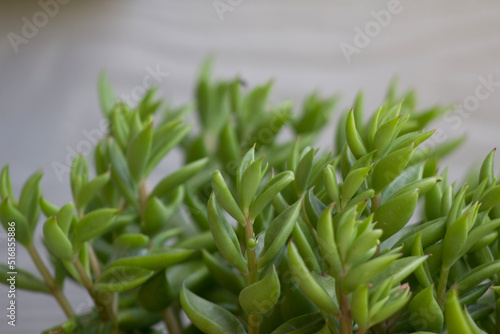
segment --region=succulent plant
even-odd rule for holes
[[[149,90],[136,107],[119,102],[104,74],[99,79],[99,93],[102,110],[110,125],[109,133],[96,144],[93,162],[96,176],[91,179],[87,160],[82,154],[74,158],[70,175],[73,200],[60,208],[42,196],[40,171],[27,180],[18,198],[13,194],[8,165],[0,173],[0,219],[6,231],[28,250],[42,278],[17,267],[16,287],[53,295],[69,319],[45,333],[161,333],[161,321],[171,333],[360,333],[497,333],[500,329],[500,259],[498,235],[500,226],[500,185],[495,177],[493,150],[463,187],[448,180],[447,169],[439,172],[438,161],[464,141],[462,137],[440,145],[426,145],[435,132],[422,129],[449,110],[446,106],[417,111],[414,92],[408,92],[399,100],[393,83],[383,104],[368,120],[365,116],[362,93],[358,94],[352,108],[343,112],[334,135],[335,145],[329,153],[313,146],[319,134],[326,129],[338,98],[321,98],[317,92],[307,97],[300,112],[295,113],[291,102],[269,105],[271,82],[249,90],[241,79],[212,82],[209,61],[202,68],[195,93],[195,103],[174,108],[155,98],[155,89]],[[94,305],[82,314],[75,314],[63,292],[64,280],[72,280],[85,288]],[[147,180],[152,173],[165,174],[160,164],[174,148],[183,153],[184,165],[153,185]],[[52,270],[48,269],[32,240],[41,211],[47,217],[43,226],[43,245],[49,250]],[[199,131],[181,120],[194,112],[199,122]],[[1,276],[13,270],[6,264],[1,264]]]

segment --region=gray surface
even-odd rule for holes
[[[272,98],[277,101],[286,98],[299,102],[310,90],[317,89],[326,94],[341,92],[343,106],[348,107],[358,89],[365,89],[367,104],[374,109],[379,106],[391,76],[398,75],[402,88],[417,87],[422,106],[462,102],[476,91],[479,75],[500,81],[500,19],[500,4],[496,1],[469,2],[443,1],[401,1],[401,10],[359,54],[354,54],[349,64],[338,47],[342,42],[353,43],[356,27],[364,28],[366,23],[374,20],[369,11],[387,9],[388,1],[363,1],[353,4],[347,1],[243,1],[220,20],[211,1],[98,1],[72,2],[60,6],[58,13],[15,53],[7,38],[8,32],[21,33],[23,16],[30,18],[41,9],[35,2],[3,1],[0,5],[0,166],[10,162],[14,186],[17,191],[28,175],[40,167],[44,170],[43,188],[47,197],[60,205],[70,198],[68,179],[60,183],[50,167],[54,161],[64,162],[67,146],[75,150],[85,137],[82,131],[96,129],[101,118],[96,97],[96,81],[99,70],[105,69],[119,94],[129,94],[147,75],[146,67],[158,67],[170,74],[161,82],[160,92],[175,103],[187,101],[191,96],[194,78],[201,60],[210,52],[216,55],[217,75],[229,76],[239,73],[252,85],[274,78],[276,83]],[[462,175],[466,167],[500,143],[499,124],[500,86],[459,124],[455,119],[437,124],[448,138],[467,131],[470,140],[449,162],[453,176]],[[63,314],[52,299],[41,295],[19,292],[18,328],[7,328],[4,315],[0,316],[0,332],[30,334],[63,320]],[[87,300],[83,291],[71,286],[66,289],[72,304],[77,307]],[[19,251],[19,266],[34,269],[24,251]],[[331,144],[331,130],[323,135],[324,146]],[[4,305],[6,291],[3,285],[0,289],[0,305]],[[5,246],[2,239],[0,246],[3,261]]]

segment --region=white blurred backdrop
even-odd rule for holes
[[[228,77],[240,74],[251,86],[275,78],[272,100],[292,99],[299,105],[305,95],[316,89],[325,94],[340,93],[342,109],[348,108],[359,88],[364,90],[367,108],[376,109],[382,101],[390,79],[397,75],[401,92],[411,87],[417,90],[421,108],[437,104],[459,103],[464,106],[436,125],[448,139],[467,132],[469,141],[447,161],[452,177],[461,177],[469,165],[483,158],[493,148],[500,145],[500,2],[492,0],[478,2],[411,0],[333,1],[263,0],[159,1],[95,1],[42,0],[38,1],[1,1],[0,9],[0,166],[10,163],[14,189],[18,192],[23,182],[36,169],[44,170],[43,187],[46,198],[60,205],[70,199],[69,179],[59,181],[51,166],[54,161],[64,163],[69,147],[76,150],[79,143],[86,138],[84,132],[99,128],[101,117],[97,101],[96,82],[100,70],[105,70],[119,95],[138,92],[149,72],[155,72],[161,95],[178,105],[191,99],[198,66],[208,54],[215,55],[216,76]],[[0,333],[37,333],[65,319],[62,312],[50,297],[18,291],[18,319],[16,328],[12,330],[1,310]],[[65,288],[75,309],[85,308],[86,294],[70,284]],[[34,266],[23,251],[19,250],[18,266],[34,270]],[[322,145],[332,145],[332,131],[326,131],[322,138]],[[0,310],[6,306],[6,287],[0,287]],[[5,239],[0,238],[0,261],[5,261]]]

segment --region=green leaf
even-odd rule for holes
[[[246,225],[246,220],[244,215],[228,188],[220,172],[219,171],[215,171],[212,178],[212,185],[216,198],[219,203],[224,209],[227,212],[242,225]]]
[[[135,137],[131,138],[130,142],[127,147],[126,156],[129,169],[131,175],[135,182],[139,182],[144,177],[143,173],[146,167],[149,156],[151,149],[153,137],[153,122],[152,122],[147,126],[139,133]]]
[[[16,209],[11,200],[10,197],[6,197],[0,204],[0,220],[5,230],[5,231],[9,231],[9,226],[12,232],[13,227],[15,227],[15,234],[16,240],[22,243],[23,245],[27,245],[31,243],[32,237],[28,223],[24,215],[17,209]]]
[[[459,302],[456,289],[452,289],[448,294],[446,298],[444,311],[445,321],[448,333],[465,334],[471,334],[475,333],[469,326],[466,316],[465,312]]]
[[[272,261],[279,253],[282,249],[290,235],[296,223],[301,209],[302,198],[284,211],[269,224],[264,240],[264,246],[258,258],[258,262],[259,268],[263,268],[268,263]]]
[[[234,293],[239,294],[241,290],[245,287],[242,276],[234,271],[233,269],[205,250],[202,251],[203,256],[203,260],[209,271],[214,280],[220,285]]]
[[[176,293],[175,293],[167,280],[165,270],[160,270],[140,287],[137,294],[137,298],[141,306],[142,306],[147,310],[151,312],[158,312],[169,306],[176,298]]]
[[[356,193],[365,180],[372,166],[363,168],[359,168],[351,171],[347,176],[343,184],[341,195],[341,208],[344,208],[350,200]]]
[[[308,269],[293,243],[289,243],[288,248],[288,261],[293,275],[292,279],[306,296],[317,306],[321,309],[335,315],[338,315],[340,311],[336,298],[332,298],[319,282],[318,283]]]
[[[168,249],[161,248],[157,249],[150,249],[146,255],[121,258],[111,263],[110,266],[130,267],[134,267],[152,270],[161,270],[170,266],[183,262],[191,257],[194,252],[193,250],[179,249]]]
[[[494,160],[496,149],[495,147],[488,155],[483,162],[482,166],[481,166],[479,178],[479,182],[481,182],[486,179],[487,179],[487,185],[489,185],[493,182],[493,178],[495,174],[494,167]]]
[[[417,188],[419,191],[419,196],[423,195],[429,191],[438,183],[442,181],[442,177],[430,177],[424,179],[415,181],[410,183],[405,186],[402,187],[393,193],[390,197],[390,199],[394,198],[407,192],[416,190]]]
[[[148,235],[153,235],[161,230],[165,226],[167,222],[175,213],[177,206],[170,208],[164,204],[161,200],[156,197],[150,197],[146,203],[146,207],[144,213],[144,222],[141,228],[142,232]],[[183,192],[182,188],[178,188],[181,193]],[[182,201],[182,194],[180,200]]]
[[[115,138],[121,150],[125,151],[127,144],[129,140],[130,132],[128,118],[130,111],[127,106],[122,104],[118,104],[113,110],[111,114],[111,131],[113,138]]]
[[[368,314],[369,300],[368,285],[361,285],[353,292],[351,300],[351,312],[353,319],[358,325],[360,329],[365,328],[368,323]]]
[[[87,214],[78,222],[74,228],[73,233],[73,245],[77,246],[81,243],[87,241],[96,237],[107,231],[114,223],[117,215],[119,211],[115,209],[100,209],[91,212]]]
[[[97,290],[113,292],[121,292],[133,289],[138,287],[144,283],[153,275],[154,271],[136,267],[130,267],[114,266],[106,269],[99,277],[95,283],[95,289]]]
[[[426,262],[423,262],[416,270],[415,268],[414,274],[420,284],[424,287],[428,287],[432,285],[432,276]],[[422,243],[422,236],[423,232],[419,232],[417,236],[413,245],[411,255],[414,256],[424,256],[424,253]]]
[[[102,71],[99,76],[98,85],[99,100],[102,112],[105,116],[109,116],[114,107],[116,103],[117,99],[116,95],[111,86],[105,73]]]
[[[409,292],[409,285],[404,290],[399,292],[399,295],[395,298],[385,303],[381,309],[370,318],[370,323],[376,324],[386,320],[395,314],[399,311],[402,310],[405,305],[409,302],[411,298],[411,294]]]
[[[437,333],[441,332],[444,322],[444,316],[434,296],[434,286],[430,286],[417,294],[412,300],[409,305],[409,310],[412,315],[412,322],[414,323],[413,327],[417,330],[424,331],[428,331]]]
[[[117,316],[117,320],[119,328],[127,331],[134,331],[139,329],[137,328],[149,328],[161,321],[161,315],[158,313],[152,313],[142,308],[138,307],[131,307],[129,308],[121,309]],[[87,334],[106,334],[112,332],[112,326],[110,326],[101,333],[95,333],[94,331]],[[102,322],[100,322],[100,323],[102,327]]]
[[[32,175],[25,183],[22,189],[18,204],[19,211],[23,213],[27,220],[32,234],[39,219],[40,212],[39,201],[41,194],[41,187],[40,182],[43,174],[41,172],[37,172]]]
[[[323,179],[324,179],[325,187],[327,193],[331,201],[335,203],[335,207],[340,210],[340,193],[337,181],[336,173],[335,172],[335,168],[331,165],[327,165],[324,170]]]
[[[360,257],[374,247],[378,246],[378,241],[384,231],[378,229],[377,230],[367,231],[357,237],[352,245],[349,249],[346,256],[345,263],[345,267],[350,267],[353,265],[357,264]]]
[[[337,276],[341,273],[342,267],[341,261],[338,252],[334,234],[332,219],[332,206],[331,206],[325,210],[320,217],[317,224],[317,235],[318,233],[317,243],[321,254],[323,258],[334,271]]]
[[[183,285],[180,292],[180,300],[183,310],[196,327],[198,327],[203,333],[212,334],[242,333],[246,333],[245,329],[238,319],[228,311],[220,306],[212,303],[196,295],[190,291]]]
[[[323,327],[325,323],[323,316],[319,313],[310,314],[300,315],[287,321],[272,332],[272,334],[302,334],[315,333]]]
[[[353,110],[351,110],[348,116],[346,126],[346,136],[347,142],[351,151],[354,155],[358,159],[367,153],[366,149],[359,133],[358,134],[357,125],[354,116]]]
[[[499,185],[495,187],[494,187],[486,192],[481,198],[479,201],[481,204],[480,210],[481,212],[486,211],[500,204],[500,185]]]
[[[80,210],[83,210],[86,206],[104,187],[108,183],[110,179],[110,173],[108,172],[98,176],[84,185],[82,187],[79,193],[78,197],[78,201],[77,205]]]
[[[56,217],[50,217],[45,223],[43,227],[44,238],[47,246],[54,255],[61,259],[70,261],[74,258],[73,247],[66,234],[59,226],[57,223]]]
[[[208,205],[208,218],[212,235],[219,251],[229,262],[239,270],[244,273],[248,272],[248,269],[246,261],[242,255],[240,245],[233,228],[227,221],[221,213],[216,203],[215,195],[213,193],[210,197]]]
[[[248,210],[260,185],[262,178],[263,174],[262,167],[262,162],[263,158],[261,158],[255,161],[254,161],[248,166],[243,175],[240,184],[238,188],[240,198],[241,210],[244,212],[248,212]]]
[[[471,270],[460,278],[456,284],[458,293],[460,293],[465,291],[472,287],[477,285],[482,282],[490,278],[494,275],[500,272],[500,260],[495,260],[497,261],[488,262],[481,265]]]
[[[179,121],[173,121],[163,125],[154,132],[152,145],[144,175],[147,176],[167,154],[185,138],[193,127],[190,125],[183,124]]]
[[[375,135],[373,142],[373,148],[379,152],[384,152],[391,142],[395,137],[397,135],[396,131],[398,123],[401,118],[401,115],[399,115],[386,122],[379,127]]]
[[[248,167],[254,160],[255,150],[255,146],[253,146],[243,157],[241,160],[237,170],[237,186],[238,190],[240,188],[242,179],[245,172]]]
[[[2,201],[6,199],[4,198],[10,197],[13,201],[15,197],[14,195],[9,172],[9,164],[5,165],[0,174],[0,193]]]
[[[242,308],[249,314],[265,314],[274,308],[280,296],[280,282],[274,266],[262,279],[246,287],[239,293],[239,302]]]
[[[119,190],[129,203],[137,207],[138,209],[137,196],[137,192],[135,184],[132,181],[126,160],[124,155],[120,148],[112,138],[110,138],[107,143],[107,147],[108,157],[110,161],[111,169],[111,176],[114,182]]]
[[[127,250],[145,248],[149,245],[149,237],[145,235],[141,234],[131,233],[122,234],[116,238],[113,244],[113,247],[118,249]]]
[[[45,216],[48,217],[53,216],[57,214],[59,210],[59,207],[56,205],[47,200],[42,196],[41,195],[39,202],[40,203],[40,207]]]
[[[468,233],[468,216],[471,212],[468,212],[453,223],[448,228],[445,235],[443,242],[442,265],[444,269],[449,269],[460,257],[460,255],[466,245]]]
[[[294,180],[294,176],[293,172],[289,171],[285,171],[274,177],[269,180],[261,190],[255,199],[250,208],[250,213],[249,217],[252,222],[272,200],[275,196]]]
[[[176,189],[179,186],[183,184],[202,169],[208,162],[208,158],[204,158],[186,165],[180,169],[174,172],[163,179],[158,183],[151,193],[150,197],[161,197]]]
[[[350,270],[344,278],[343,280],[342,289],[345,293],[350,293],[357,289],[361,285],[367,284],[380,272],[390,265],[394,261],[402,255],[398,254],[391,254],[389,255],[382,255],[375,258],[369,261],[359,265]]]
[[[401,282],[417,269],[428,257],[426,256],[409,256],[394,261],[386,268],[380,272],[375,276],[371,282],[375,285],[380,284],[387,279],[391,277],[393,284],[397,284]]]
[[[295,174],[295,184],[299,195],[304,193],[306,191],[311,173],[315,152],[315,150],[311,148],[300,160],[298,163]]]
[[[373,171],[372,180],[372,187],[377,193],[380,192],[394,180],[399,176],[406,166],[412,154],[414,148],[413,144],[409,146],[401,149],[400,149],[389,154],[380,160],[375,166]]]
[[[416,208],[419,195],[419,189],[411,191],[389,200],[378,208],[375,211],[374,219],[377,223],[377,227],[383,230],[384,234],[380,239],[384,240],[393,235],[403,228],[409,221],[412,217]]]
[[[460,256],[462,256],[466,253],[473,248],[475,248],[478,243],[492,231],[500,227],[500,219],[496,219],[481,225],[473,229],[468,235],[466,244],[464,246]]]
[[[15,279],[15,287],[18,289],[26,290],[35,292],[50,293],[48,288],[44,281],[39,278],[31,273],[16,266],[15,271],[16,272]],[[8,280],[12,277],[8,273],[12,271],[7,264],[1,263],[0,266],[0,282],[6,285],[10,285],[11,282]]]

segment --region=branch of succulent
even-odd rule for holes
[[[43,333],[163,333],[165,328],[170,333],[247,333],[258,334],[307,333],[359,334],[418,333],[500,333],[500,183],[495,176],[493,150],[475,173],[470,173],[463,187],[448,179],[447,168],[438,173],[438,161],[464,141],[462,137],[439,145],[432,141],[434,131],[422,130],[450,109],[437,107],[417,112],[414,92],[397,97],[393,83],[383,104],[369,119],[364,116],[363,96],[360,92],[351,109],[342,113],[335,135],[335,147],[328,153],[312,146],[326,127],[338,98],[322,98],[316,93],[307,97],[300,112],[295,112],[292,103],[269,104],[272,82],[249,89],[239,80],[211,81],[211,63],[203,64],[193,104],[173,109],[155,98],[155,89],[149,90],[136,107],[119,102],[104,74],[99,78],[99,98],[110,131],[95,145],[92,179],[87,159],[81,154],[74,158],[69,176],[73,200],[59,208],[41,194],[41,173],[34,173],[15,198],[7,165],[0,174],[0,219],[7,233],[28,250],[42,278],[17,267],[17,288],[52,294],[69,320]],[[69,279],[87,290],[92,307],[76,315],[63,293],[64,283]],[[45,216],[42,244],[50,253],[50,269],[39,256],[34,233],[41,211]],[[184,155],[184,165],[166,176],[163,161],[172,161],[168,153],[175,149]],[[181,120],[194,111],[200,124],[197,131]],[[9,267],[2,263],[0,272],[4,284]]]

